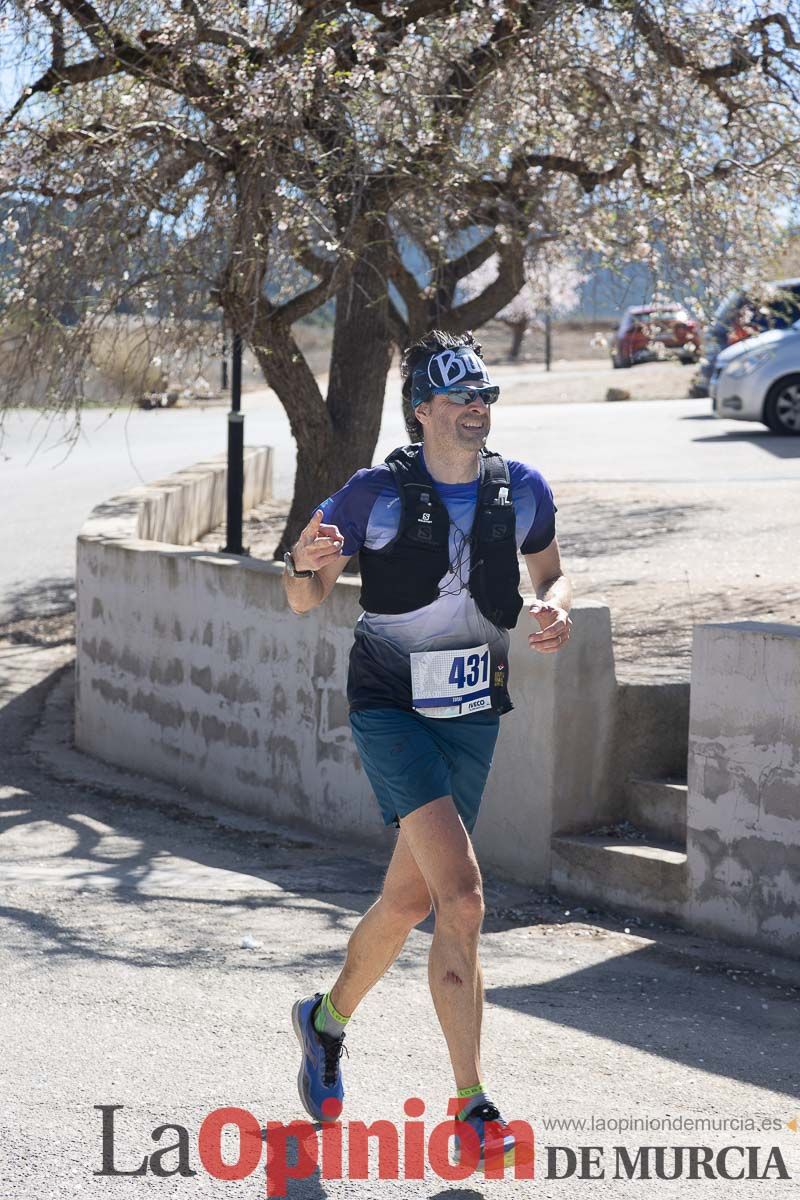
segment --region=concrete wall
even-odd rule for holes
[[[684,779],[686,770],[690,690],[690,683],[676,682],[639,683],[618,681],[615,730],[612,755],[612,790],[620,801],[619,816],[625,816],[625,797],[631,777],[651,779]]]
[[[615,693],[616,689],[609,610],[602,602],[582,601],[572,607],[573,631],[567,647],[552,656],[533,653],[526,644],[530,626],[524,610],[510,640],[510,689],[515,710],[501,718],[501,731],[474,839],[481,861],[509,878],[549,887],[552,834],[587,829],[610,818],[613,802],[609,787]]]
[[[81,529],[79,544],[94,536],[106,540],[116,538],[132,538],[184,546],[191,544],[224,521],[226,512],[227,460],[225,455],[219,455],[176,473],[163,480],[135,488],[95,508]],[[245,513],[272,495],[272,450],[268,447],[250,447],[245,450],[243,508]]]
[[[800,947],[800,627],[745,622],[725,625],[706,625],[695,628],[693,649],[688,777],[688,842],[689,898],[685,917],[692,928],[797,955]]]
[[[78,538],[78,653],[76,741],[87,752],[289,824],[324,829],[330,825],[365,842],[387,836],[350,737],[345,687],[352,628],[359,612],[357,580],[341,579],[323,608],[299,618],[286,606],[280,565],[144,540],[141,529],[168,530],[188,543],[218,520],[220,496],[224,496],[224,467],[212,462],[151,488],[138,489],[95,510]],[[510,682],[516,710],[502,719],[500,742],[475,837],[482,861],[511,878],[548,885],[551,833],[592,827],[611,813],[608,785],[615,689],[609,613],[606,606],[591,601],[575,606],[573,639],[557,656],[536,655],[528,649],[526,615],[512,635]],[[263,461],[251,458],[251,501],[269,473]]]

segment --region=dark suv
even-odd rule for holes
[[[703,347],[704,356],[699,370],[699,382],[706,395],[717,356],[723,349],[740,341],[773,329],[787,329],[800,318],[800,278],[767,282],[758,295],[741,290],[732,293],[720,304],[704,334]],[[699,388],[694,394],[700,394]]]

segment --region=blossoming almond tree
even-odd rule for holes
[[[6,341],[3,363],[4,404],[13,403],[26,373],[47,374],[52,404],[77,406],[95,338],[123,311],[136,315],[157,349],[196,336],[203,316],[221,306],[229,327],[239,329],[287,411],[298,450],[295,493],[283,541],[293,540],[315,502],[373,459],[392,348],[434,323],[460,332],[502,310],[522,288],[527,248],[566,237],[608,257],[637,253],[681,272],[689,292],[760,261],[797,181],[799,27],[784,0],[770,10],[737,0],[474,0],[124,0],[5,0],[4,66],[17,65],[20,85],[3,118],[0,178],[5,226],[0,272]],[[298,348],[292,326],[335,296],[335,322],[328,384],[325,393]],[[460,301],[457,284],[495,254],[501,268],[479,293]]]

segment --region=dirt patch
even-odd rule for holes
[[[695,485],[561,484],[556,490],[558,533],[565,570],[574,582],[576,598],[599,597],[610,605],[618,677],[629,680],[687,680],[690,675],[693,625],[701,623],[752,620],[785,623],[800,622],[800,549],[786,550],[797,545],[793,513],[793,484],[743,485],[742,490]],[[273,500],[255,509],[246,523],[244,540],[254,557],[271,560],[284,526],[289,502]],[[221,525],[197,545],[217,549],[225,543],[225,529]]]
[[[751,620],[796,624],[800,618],[800,558],[791,506],[793,483],[743,484],[741,489],[698,485],[560,484],[556,490],[559,538],[565,569],[574,582],[576,596],[596,595],[610,604],[617,674],[626,679],[689,679],[693,626],[700,623]]]
[[[629,401],[676,399],[688,397],[696,368],[673,361],[646,363],[621,371],[613,369],[606,361],[576,360],[557,360],[548,374],[543,367],[532,364],[519,367],[501,364],[492,368],[492,379],[502,387],[501,404],[508,405],[539,403],[609,403],[608,394],[623,391],[628,394],[627,400],[614,399],[614,404],[622,406]]]
[[[266,501],[250,512],[245,519],[243,529],[243,545],[253,557],[271,561],[287,520],[290,504],[288,499]],[[199,548],[221,550],[226,540],[226,527],[224,523],[206,534],[193,545]]]

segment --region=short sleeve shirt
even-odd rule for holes
[[[439,597],[427,607],[400,614],[363,613],[357,625],[348,686],[351,709],[375,707],[411,707],[410,676],[410,654],[414,652],[472,647],[489,643],[493,659],[507,658],[508,633],[485,619],[467,588],[470,570],[469,545],[478,493],[478,479],[466,484],[433,483],[450,516],[450,566],[439,584]],[[379,549],[392,541],[399,529],[401,501],[389,467],[385,464],[357,471],[344,486],[321,504],[324,522],[337,525],[344,538],[343,554],[351,556],[362,548]],[[551,489],[538,470],[518,461],[507,460],[515,512],[517,545],[523,555],[545,550],[555,538],[555,506]]]

